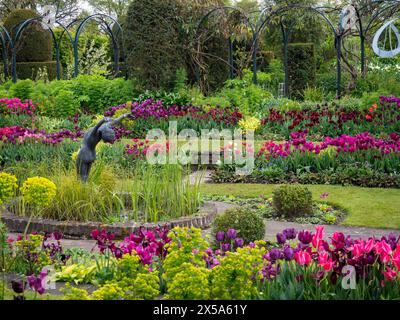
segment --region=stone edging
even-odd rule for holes
[[[95,229],[105,229],[109,232],[114,233],[116,237],[120,239],[130,234],[138,231],[141,226],[150,230],[160,226],[165,226],[169,228],[180,227],[189,227],[193,226],[198,228],[205,229],[210,227],[217,214],[217,208],[215,202],[206,202],[200,209],[196,216],[185,217],[170,221],[155,223],[124,223],[104,224],[100,222],[82,222],[60,221],[50,219],[34,218],[32,219],[27,232],[61,232],[65,238],[80,239],[86,239],[91,238],[90,233]],[[7,210],[1,212],[1,220],[7,227],[10,232],[20,233],[24,232],[29,219],[28,217],[20,217],[13,214]]]

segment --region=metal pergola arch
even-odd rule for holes
[[[4,71],[6,79],[9,77],[9,64],[7,54],[7,44],[9,44],[11,51],[11,71],[12,81],[16,82],[18,77],[16,68],[17,62],[17,54],[16,50],[17,44],[26,28],[33,23],[41,23],[51,33],[56,53],[57,75],[57,80],[61,79],[60,51],[61,41],[66,33],[74,52],[74,78],[79,74],[79,59],[78,48],[80,35],[87,22],[94,20],[106,27],[106,32],[111,38],[113,50],[115,75],[119,74],[119,61],[120,53],[117,38],[119,34],[123,39],[123,31],[121,25],[111,16],[104,14],[94,14],[83,19],[78,19],[65,26],[57,20],[56,22],[62,29],[61,35],[57,38],[53,29],[50,25],[42,21],[44,18],[40,16],[28,19],[15,26],[16,30],[15,36],[11,37],[9,32],[5,27],[0,25],[0,42],[3,49],[2,52],[2,58],[4,65]],[[74,38],[69,30],[79,22],[75,36]],[[114,33],[111,26],[112,22],[116,24],[118,31]],[[122,53],[123,61],[126,61],[126,57],[124,49],[122,45]],[[128,79],[128,73],[126,70],[125,74],[125,78]],[[107,19],[112,20],[111,24],[107,23]]]
[[[123,39],[123,31],[122,27],[118,21],[112,17],[106,14],[96,13],[98,14],[93,14],[83,19],[78,26],[73,43],[74,55],[74,78],[79,74],[79,54],[78,50],[79,42],[79,38],[82,31],[88,22],[93,20],[97,22],[101,25],[102,23],[106,28],[107,32],[111,39],[113,45],[114,63],[114,68],[116,76],[119,72],[119,47],[117,39],[118,34],[120,33]],[[107,23],[107,19],[111,20],[117,27],[118,29],[115,35],[110,26],[111,25]],[[125,63],[126,57],[124,49],[122,45],[122,56]],[[127,69],[125,69],[125,79],[128,79],[128,74]]]
[[[337,62],[337,97],[340,98],[341,94],[341,78],[342,69],[341,65],[342,41],[346,33],[342,28],[340,21],[337,24],[331,21],[327,12],[331,13],[336,11],[340,18],[340,11],[345,7],[331,6],[312,6],[295,3],[284,7],[273,8],[271,7],[258,11],[259,15],[256,23],[252,23],[244,11],[239,8],[228,6],[217,7],[213,8],[203,16],[198,25],[198,30],[207,18],[216,11],[221,11],[234,10],[239,12],[245,17],[247,17],[248,24],[252,32],[253,42],[252,46],[253,82],[257,84],[257,58],[258,42],[259,38],[266,27],[275,17],[281,17],[286,13],[293,10],[311,11],[319,15],[327,23],[333,34],[335,39],[335,47],[337,54],[336,60]],[[378,0],[373,3],[379,6],[377,11],[368,21],[366,26],[364,27],[361,17],[363,12],[370,4],[365,5],[361,7],[351,4],[355,9],[357,16],[357,21],[356,23],[360,39],[361,47],[361,72],[364,77],[366,72],[365,61],[365,42],[367,33],[372,29],[373,23],[389,10],[400,10],[400,0]],[[281,24],[281,30],[284,42],[285,78],[285,95],[288,96],[288,78],[287,47],[289,39],[288,30]],[[229,52],[229,57],[230,65],[232,65],[231,56],[233,52]]]
[[[266,8],[261,11],[258,22],[257,35],[256,42],[267,25],[271,22],[274,17],[280,17],[284,14],[293,10],[301,10],[310,11],[318,14],[327,23],[331,30],[335,38],[335,48],[337,52],[337,97],[340,98],[341,94],[341,43],[343,34],[338,23],[338,28],[336,28],[333,22],[329,18],[325,12],[325,10],[330,10],[331,12],[340,10],[336,7],[326,6],[321,6],[315,7],[306,5],[298,4],[293,4],[285,7],[281,7],[274,10],[270,8]],[[287,35],[287,31],[280,27],[283,34],[284,45],[285,87],[285,95],[288,96],[288,60],[287,53],[288,43],[289,39]],[[256,70],[256,66],[254,69]]]
[[[253,39],[254,41],[254,37],[256,30],[256,25],[252,23],[250,17],[241,9],[237,7],[229,6],[220,6],[213,8],[204,15],[198,23],[195,30],[195,37],[197,42],[200,41],[198,36],[200,31],[202,30],[204,24],[210,16],[216,13],[221,12],[225,13],[230,11],[239,13],[243,17],[245,18],[246,24],[250,27]],[[234,73],[233,50],[232,42],[229,36],[229,44],[228,61],[224,61],[228,63],[230,70],[230,75],[232,79]],[[197,81],[200,82],[200,73],[199,66],[197,66],[196,75]],[[253,47],[251,52],[256,52]],[[255,57],[253,53],[253,55],[253,60]],[[257,81],[254,78],[253,81]]]
[[[400,10],[400,0],[376,0],[374,4],[384,5],[384,8],[378,8],[378,11],[369,19],[365,28],[364,29],[363,23],[361,17],[362,17],[362,13],[369,5],[369,4],[359,7],[355,5],[351,5],[355,8],[355,10],[357,17],[358,34],[360,39],[361,63],[361,73],[364,78],[366,74],[366,70],[365,59],[366,61],[365,52],[365,42],[367,34],[371,29],[375,21],[380,18],[382,14],[389,10],[394,9]]]

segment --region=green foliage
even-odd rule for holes
[[[24,31],[21,37],[21,41],[18,45],[17,56],[17,62],[42,62],[51,61],[52,57],[52,37],[49,31],[45,30],[40,24],[35,22],[30,24]],[[38,13],[32,10],[24,9],[19,9],[11,12],[4,21],[5,28],[10,31],[12,37],[14,37],[17,31],[18,25],[24,21],[31,18],[37,17]]]
[[[103,113],[108,108],[114,105],[118,105],[130,100],[137,93],[136,88],[136,83],[132,80],[127,81],[121,78],[109,80],[101,76],[80,75],[76,78],[69,80],[52,81],[47,83],[40,81],[34,82],[31,80],[19,80],[15,84],[8,82],[0,87],[0,92],[6,91],[5,96],[16,97],[23,99],[32,99],[35,103],[39,103],[39,113],[52,117],[64,117],[71,116],[78,112],[82,113],[85,112],[93,114]]]
[[[211,294],[213,299],[224,300],[232,300],[253,299],[257,294],[257,288],[254,283],[261,277],[264,261],[262,257],[265,255],[266,251],[262,246],[257,245],[253,248],[248,247],[238,248],[236,252],[228,252],[226,256],[220,259],[220,265],[212,270],[210,277],[211,287]]]
[[[324,101],[325,96],[324,92],[321,88],[315,87],[311,87],[307,85],[307,86],[304,91],[303,96],[304,100],[306,101],[315,102],[319,102]]]
[[[272,94],[265,89],[262,85],[268,86],[271,78],[269,74],[264,74],[261,78],[261,86],[253,84],[249,73],[247,73],[243,80],[239,79],[234,79],[226,81],[225,85],[218,94],[218,96],[221,96],[229,100],[231,106],[237,107],[242,113],[249,115],[256,113],[260,110],[260,106],[264,100],[272,97]]]
[[[187,262],[182,264],[182,270],[174,276],[172,280],[168,285],[168,292],[164,298],[167,300],[206,300],[210,298],[209,279],[210,270],[204,267],[199,267]]]
[[[79,112],[79,109],[80,105],[73,93],[73,92],[65,90],[60,90],[55,98],[54,105],[55,106],[57,106],[52,110],[48,110],[47,114],[48,113],[49,113],[58,118],[64,118],[70,116],[72,116]]]
[[[53,80],[57,78],[57,68],[56,61],[52,61],[36,62],[30,61],[32,62],[17,62],[17,75],[18,79],[31,79],[36,80],[42,78],[44,74],[47,80]],[[60,73],[62,76],[62,69]]]
[[[131,74],[142,82],[146,88],[152,89],[169,88],[173,87],[175,78],[176,70],[182,67],[183,63],[179,48],[179,13],[176,1],[172,0],[134,0],[130,4],[124,26],[125,42],[125,49],[127,53],[127,62]]]
[[[235,208],[226,211],[221,215],[217,216],[213,223],[212,228],[212,233],[216,234],[218,231],[222,231],[227,232],[230,228],[237,230],[238,236],[244,240],[247,243],[264,238],[265,230],[265,226],[262,218],[257,214],[246,208]]]
[[[312,194],[306,187],[299,185],[284,185],[274,190],[273,195],[273,205],[277,212],[282,216],[286,216],[293,217],[298,216],[307,215],[312,213]]]
[[[18,81],[9,88],[9,95],[13,97],[17,97],[23,100],[31,98],[34,88],[34,82],[31,80],[28,79],[24,80],[20,80]]]
[[[201,230],[193,227],[189,228],[176,227],[169,232],[168,236],[172,241],[166,246],[168,254],[163,263],[163,279],[167,284],[167,297],[170,299],[188,297],[193,299],[208,298],[207,279],[207,275],[206,264],[204,259],[205,255],[204,251],[210,246],[202,236]],[[191,281],[188,277],[188,270],[194,271],[194,278],[198,281]],[[203,285],[202,292],[198,285],[199,281]],[[189,291],[185,289],[186,285],[194,290]],[[195,270],[195,267],[201,270]]]
[[[314,45],[311,43],[290,43],[288,49],[288,54],[289,68],[288,68],[290,83],[289,82],[291,97],[301,97],[303,92],[307,85],[313,85],[315,81],[315,74],[316,70],[315,59],[315,54]]]

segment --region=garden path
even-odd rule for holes
[[[325,238],[330,237],[335,232],[343,232],[346,236],[349,235],[354,239],[367,239],[374,236],[378,239],[393,232],[396,236],[400,236],[400,230],[380,229],[360,227],[353,227],[338,225],[325,225]],[[303,224],[288,222],[265,220],[266,229],[265,240],[272,240],[276,239],[276,234],[287,228],[294,228],[297,230],[302,230],[315,231],[315,225],[307,224]],[[72,248],[82,248],[88,250],[92,250],[95,245],[95,241],[91,240],[83,240],[63,239],[62,244],[65,249]],[[222,202],[214,202],[216,206],[218,213],[221,213],[228,209],[233,207],[234,205]],[[211,229],[207,229],[203,231],[203,235],[211,234]],[[9,234],[15,238],[16,238],[16,234]]]

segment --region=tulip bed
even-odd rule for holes
[[[4,288],[4,292],[18,299],[24,299],[29,291],[35,291],[40,297],[46,293],[42,280],[49,274],[49,264],[55,270],[50,276],[53,280],[71,282],[61,292],[63,299],[87,300],[154,299],[262,299],[268,300],[283,299],[322,299],[326,300],[359,299],[400,299],[400,239],[393,235],[365,240],[354,239],[342,233],[334,233],[329,239],[325,238],[324,227],[316,227],[315,233],[288,229],[278,233],[276,242],[257,241],[245,244],[234,229],[218,233],[209,243],[201,236],[201,230],[194,228],[176,228],[169,230],[161,227],[153,231],[143,229],[119,242],[114,239],[114,235],[102,230],[93,230],[92,236],[96,242],[96,251],[92,253],[74,249],[64,251],[61,245],[61,235],[56,233],[44,236],[34,234],[14,239],[9,238],[3,252],[14,252],[14,256],[8,256],[3,262],[5,269],[11,265],[8,271],[18,271],[27,275],[13,280],[10,288]],[[90,293],[78,284],[91,284],[93,288]]]

